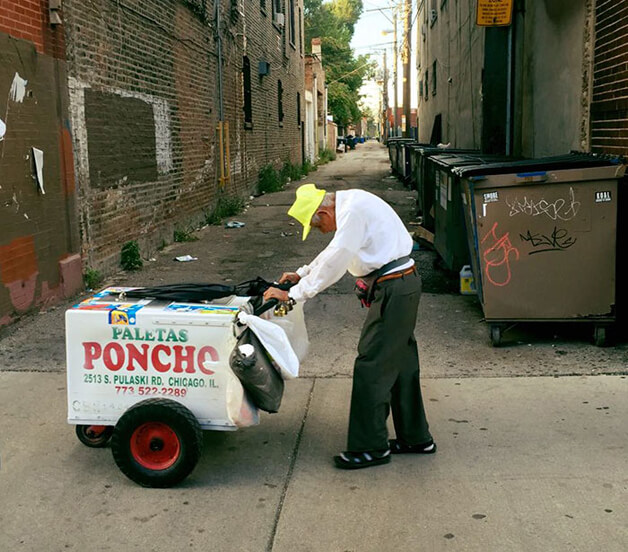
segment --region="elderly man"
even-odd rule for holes
[[[282,276],[281,282],[289,281],[295,284],[288,292],[271,287],[264,295],[265,299],[275,298],[281,301],[305,301],[338,281],[348,271],[357,278],[356,290],[360,292],[362,301],[369,309],[361,334],[354,368],[347,450],[334,457],[336,467],[344,469],[357,469],[390,462],[390,454],[407,453],[431,454],[436,451],[426,420],[420,388],[418,351],[414,333],[421,290],[421,281],[411,258],[412,241],[402,221],[388,204],[373,194],[362,190],[350,190],[327,193],[311,183],[297,188],[296,200],[287,213],[303,224],[303,241],[314,226],[324,233],[335,232],[332,242],[309,264]],[[391,407],[396,437],[389,441],[386,423]]]

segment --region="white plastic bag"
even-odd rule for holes
[[[304,303],[299,302],[284,316],[275,316],[273,308],[265,313],[262,317],[284,329],[290,343],[300,362],[303,362],[308,352],[309,346],[309,342],[307,330],[305,323],[304,310]],[[269,317],[263,316],[270,313]]]
[[[283,328],[274,323],[256,316],[245,313],[241,311],[238,315],[238,319],[249,327],[258,338],[269,355],[280,371],[281,375],[284,380],[298,377],[299,367],[299,360]]]

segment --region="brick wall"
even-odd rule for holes
[[[137,238],[145,256],[172,238],[175,227],[188,228],[201,221],[206,213],[212,210],[220,194],[248,195],[255,188],[260,168],[269,163],[279,166],[286,160],[301,162],[300,128],[297,123],[297,92],[303,89],[303,64],[299,37],[300,25],[295,25],[295,38],[290,40],[289,0],[281,8],[287,12],[284,27],[273,24],[271,0],[263,13],[260,2],[221,0],[219,25],[212,2],[201,0],[65,0],[64,5],[76,171],[81,204],[80,218],[83,241],[83,255],[89,266],[108,272],[118,268],[122,243]],[[220,118],[218,35],[222,52],[222,119],[229,123],[230,180],[220,187],[220,152],[217,129]],[[245,54],[250,60],[251,74],[252,124],[245,128],[242,66]],[[278,79],[282,82],[284,120],[278,121]],[[259,61],[270,62],[270,75],[258,77]],[[301,0],[294,2],[296,15],[302,7]]]
[[[7,132],[0,141],[0,327],[9,323],[19,315],[35,307],[47,305],[77,292],[82,286],[71,142],[69,130],[66,68],[63,59],[63,31],[52,29],[48,22],[47,2],[20,0],[0,1],[0,119]],[[34,163],[33,147],[42,152],[43,164],[40,182]]]
[[[49,0],[0,0],[0,31],[15,37],[27,40],[33,43],[38,53],[50,55],[57,58],[64,57],[63,30],[60,26],[51,26],[48,9]]]
[[[595,41],[593,87],[593,99],[591,107],[591,145],[593,151],[624,155],[628,155],[628,61],[628,3],[611,0],[599,0],[596,4]]]

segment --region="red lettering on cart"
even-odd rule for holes
[[[116,371],[120,370],[123,366],[125,362],[125,355],[123,347],[117,343],[108,343],[104,349],[103,356],[103,360],[105,365],[108,369],[112,371]],[[116,361],[114,362],[112,354],[115,350]]]
[[[159,354],[162,352],[169,354],[170,347],[163,345],[158,345],[153,348],[151,355],[151,362],[153,366],[158,372],[163,373],[167,372],[171,369],[171,365],[162,363],[160,359]]]
[[[102,348],[100,344],[96,342],[84,342],[83,345],[85,354],[85,358],[84,369],[89,370],[94,369],[93,360],[100,358],[102,352]]]
[[[208,346],[204,346],[199,350],[197,362],[199,369],[201,372],[207,375],[213,375],[215,372],[210,369],[205,367],[204,364],[206,361],[206,357],[208,354],[213,362],[218,362],[219,358],[218,354],[214,347]]]
[[[204,346],[199,349],[193,346],[157,344],[153,346],[146,344],[137,345],[129,343],[123,345],[117,342],[112,342],[102,345],[97,342],[83,342],[84,356],[84,362],[83,366],[85,370],[92,370],[96,367],[101,367],[114,372],[121,370],[132,372],[139,368],[147,373],[153,369],[161,374],[169,372],[193,374],[199,371],[206,375],[213,375],[215,372],[205,365],[211,362],[219,362],[219,356],[217,350],[211,346]]]
[[[142,370],[147,371],[148,367],[148,353],[149,345],[143,343],[141,346],[142,351],[138,350],[136,346],[132,344],[125,344],[128,351],[128,358],[127,371],[135,371],[134,362],[136,361],[138,365]]]
[[[175,364],[173,372],[178,373],[183,373],[183,364],[188,365],[185,369],[185,373],[195,373],[194,365],[195,347],[191,346],[184,347],[177,345],[173,347],[175,355]]]

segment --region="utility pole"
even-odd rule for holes
[[[404,36],[402,48],[403,76],[403,103],[405,119],[405,125],[403,133],[403,137],[411,137],[411,79],[410,75],[411,47],[412,4],[412,0],[404,0]]]
[[[398,60],[397,25],[397,6],[393,6],[393,24],[394,34],[393,38],[394,42],[394,50],[393,73],[394,104],[394,123],[395,127],[393,135],[397,136],[399,126],[398,113]]]
[[[387,112],[389,103],[388,94],[388,82],[387,59],[387,54],[386,49],[384,49],[383,56],[383,90],[382,94],[383,112],[381,131],[385,142],[389,138],[388,120],[388,116]]]

